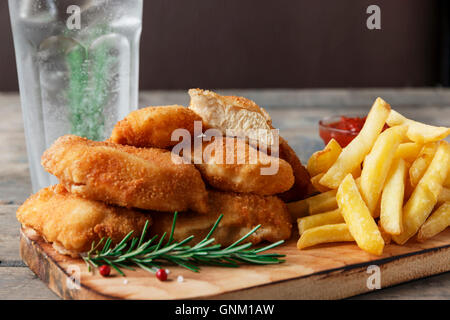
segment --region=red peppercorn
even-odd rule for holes
[[[163,269],[158,269],[156,273],[156,277],[161,281],[166,281],[167,279],[167,274],[165,270]]]
[[[107,277],[105,276],[109,276],[111,270],[110,266],[106,265],[103,265],[99,267],[99,272],[102,276]]]

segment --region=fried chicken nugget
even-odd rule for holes
[[[300,200],[305,198],[314,192],[314,189],[311,183],[309,173],[303,165],[293,149],[289,145],[282,137],[280,137],[279,154],[280,158],[283,159],[291,165],[295,179],[295,181],[292,188],[278,195],[282,200],[286,202],[290,202]]]
[[[60,185],[55,185],[41,190],[26,200],[23,205],[18,208],[16,215],[18,220],[23,226],[34,230],[48,242],[53,243],[55,248],[61,253],[75,255],[89,250],[93,241],[97,242],[103,237],[111,237],[114,243],[118,242],[131,231],[135,231],[135,236],[139,236],[147,220],[151,224],[151,218],[149,214],[139,210],[116,207],[107,205],[101,202],[84,199],[68,192]]]
[[[194,130],[194,121],[202,121],[201,117],[191,110],[185,107],[178,105],[171,105],[167,106],[148,107],[131,112],[127,117],[117,123],[113,130],[110,141],[120,144],[138,147],[145,147],[168,148],[176,145],[179,141],[172,141],[171,136],[173,131],[180,128],[185,129],[193,136]]]
[[[226,96],[222,96],[214,92],[208,90],[194,89],[190,89],[189,94],[191,98],[189,108],[202,117],[204,125],[209,128],[214,128],[220,130],[224,135],[230,130],[239,137],[248,138],[251,145],[255,141],[261,143],[271,144],[276,141],[271,131],[273,128],[271,118],[267,112],[253,101],[244,97]],[[296,201],[305,198],[312,190],[309,174],[294,151],[284,139],[279,136],[279,154],[280,158],[288,162],[292,167],[295,179],[295,183],[291,189],[279,196],[286,202]],[[261,135],[261,130],[268,132],[264,135]]]
[[[191,98],[189,108],[201,117],[206,128],[211,128],[218,129],[225,135],[230,132],[239,137],[245,137],[251,144],[260,142],[270,145],[276,141],[272,131],[273,127],[271,118],[267,112],[253,101],[244,97],[230,96],[223,96],[209,90],[195,89],[190,89],[188,92]],[[261,141],[261,132],[268,132],[263,137],[265,141]]]
[[[173,163],[172,158],[177,156],[166,150],[154,148],[142,149],[105,142],[96,142],[72,135],[66,135],[58,139],[42,156],[41,163],[46,170],[56,176],[60,181],[70,192],[88,199],[95,200],[126,207],[132,207],[151,210],[171,212],[191,209],[202,213],[207,211],[207,193],[200,172],[191,164],[181,164],[182,160],[178,158],[179,164]]]
[[[291,218],[284,203],[278,198],[274,196],[260,196],[252,194],[241,194],[229,192],[209,191],[209,198],[210,210],[208,214],[204,215],[200,215],[194,212],[190,212],[179,214],[177,219],[176,226],[174,233],[174,240],[180,241],[194,234],[193,243],[200,242],[208,233],[220,214],[224,215],[221,221],[212,236],[219,243],[225,246],[230,245],[246,234],[257,225],[261,224],[260,228],[247,239],[255,244],[265,241],[275,242],[281,240],[285,240],[290,238],[292,229]],[[161,235],[165,232],[170,233],[173,219],[173,215],[169,214],[165,215],[159,215],[155,218],[150,232],[154,235]]]
[[[270,156],[263,152],[260,152],[241,139],[226,137],[220,139],[216,139],[211,142],[203,144],[201,152],[198,155],[203,155],[202,161],[195,161],[197,167],[200,171],[204,179],[213,187],[219,190],[247,193],[252,193],[260,195],[272,195],[286,191],[290,189],[294,183],[294,176],[291,166],[284,160]],[[198,160],[197,154],[194,149],[193,155],[195,160]]]

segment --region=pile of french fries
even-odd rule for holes
[[[431,126],[408,119],[396,112],[382,98],[377,98],[368,114],[364,127],[349,145],[342,149],[333,138],[324,149],[313,154],[308,162],[307,167],[313,185],[320,193],[304,200],[288,203],[288,208],[293,217],[297,219],[300,238],[296,246],[300,249],[323,243],[349,241],[354,241],[362,249],[372,254],[381,255],[385,245],[392,241],[401,245],[417,234],[417,240],[423,241],[432,237],[441,232],[450,225],[450,175],[448,175],[450,159],[450,145],[444,140],[450,133],[450,128]],[[390,127],[383,131],[385,124]]]

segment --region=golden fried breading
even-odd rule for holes
[[[193,151],[194,159],[197,160],[197,152],[200,157],[203,153],[203,158],[195,162],[203,177],[212,187],[224,191],[230,191],[246,193],[252,193],[260,195],[272,195],[286,191],[290,189],[294,183],[294,176],[291,166],[284,160],[270,156],[250,146],[245,140],[227,137],[221,137],[211,142],[204,143],[202,147],[202,153]]]
[[[83,199],[66,191],[63,186],[57,185],[41,190],[27,199],[23,205],[19,207],[16,214],[17,218],[22,225],[34,230],[49,242],[61,246],[72,254],[89,251],[92,241],[98,242],[102,237],[111,237],[114,243],[118,242],[131,231],[135,230],[135,236],[139,236],[147,220],[151,223],[151,218],[149,214],[139,210],[116,207],[107,205],[101,202]]]
[[[171,136],[173,131],[179,128],[186,129],[193,137],[194,127],[194,121],[202,121],[201,117],[191,110],[185,107],[177,105],[171,105],[169,106],[148,107],[131,112],[127,117],[117,123],[113,130],[110,140],[118,144],[129,145],[137,147],[145,147],[168,148],[176,145],[179,141],[172,141]]]
[[[203,239],[208,233],[220,214],[224,215],[220,223],[212,236],[219,243],[225,246],[229,245],[236,241],[247,233],[256,226],[261,224],[261,227],[252,235],[246,240],[255,244],[264,241],[275,242],[281,240],[285,240],[290,238],[292,229],[291,218],[284,203],[278,198],[274,196],[261,196],[250,194],[241,194],[229,192],[209,191],[209,198],[210,210],[208,214],[204,215],[200,215],[193,212],[189,212],[178,214],[174,236],[175,241],[180,241],[192,235],[196,236],[194,237],[193,244]],[[161,235],[165,232],[170,233],[173,217],[172,213],[164,215],[159,215],[155,218],[150,232],[154,235]]]
[[[243,97],[225,96],[220,95],[211,91],[198,89],[190,89],[189,94],[191,98],[189,108],[201,116],[205,125],[210,128],[214,128],[220,130],[225,136],[230,129],[234,135],[243,138],[248,139],[250,144],[255,146],[260,145],[270,145],[276,142],[276,138],[271,130],[273,129],[271,118],[265,110],[252,101]],[[285,140],[279,137],[279,157],[290,164],[294,172],[295,182],[292,188],[281,196],[284,201],[288,202],[302,199],[306,197],[312,189],[309,175],[294,151]],[[261,130],[267,133],[262,135]]]
[[[188,92],[191,98],[189,108],[201,117],[206,128],[213,128],[221,131],[223,135],[232,132],[235,136],[248,138],[251,144],[256,141],[260,140],[260,130],[266,130],[267,134],[263,143],[271,145],[274,141],[271,131],[272,127],[270,115],[252,100],[243,97],[229,96],[223,96],[209,90],[191,89]]]
[[[295,152],[284,139],[280,136],[279,154],[280,158],[285,160],[291,165],[295,179],[295,181],[291,189],[283,193],[278,195],[282,200],[286,202],[290,202],[300,200],[305,198],[313,192],[313,187],[310,181],[310,176],[308,172],[299,159]]]
[[[181,158],[166,150],[154,148],[142,149],[105,142],[96,142],[72,135],[67,135],[59,138],[43,155],[41,162],[45,169],[57,177],[60,181],[70,192],[88,199],[102,201],[120,206],[171,212],[191,209],[200,212],[207,212],[207,192],[199,171],[191,164],[182,164]],[[175,164],[172,157],[178,157],[179,164]]]

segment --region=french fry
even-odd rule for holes
[[[355,179],[359,178],[360,177],[362,172],[361,166],[360,164],[357,168],[352,171],[352,175],[354,178]]]
[[[321,179],[320,184],[331,189],[337,189],[342,181],[348,173],[352,173],[363,161],[365,157],[370,151],[378,136],[382,130],[388,116],[391,108],[385,101],[377,97],[367,117],[364,125],[360,133],[352,140],[348,146],[343,149],[336,161]]]
[[[406,174],[405,184],[404,199],[404,204],[409,199],[413,192],[415,187],[412,186],[410,180],[409,174]],[[406,168],[406,172],[409,172],[410,164],[409,162],[405,162]]]
[[[405,161],[401,158],[397,158],[392,165],[390,170],[382,193],[380,211],[380,224],[384,231],[390,234],[399,235],[402,230],[402,210],[404,198],[406,171]]]
[[[433,237],[447,228],[450,224],[450,202],[445,202],[435,211],[431,215],[424,224],[420,227],[417,237],[418,241],[423,241]]]
[[[310,174],[311,178],[312,177],[316,176],[321,173],[324,173],[331,167],[338,157],[342,150],[339,144],[335,139],[331,139],[323,150],[318,151],[312,154],[312,155],[308,161],[307,166],[307,170]]]
[[[450,165],[449,167],[449,171],[448,169],[447,177],[443,185],[445,186],[443,187],[450,188]]]
[[[360,248],[370,253],[377,255],[381,255],[384,247],[384,241],[376,223],[359,192],[354,179],[351,174],[348,174],[339,186],[336,198],[342,214],[351,234]]]
[[[442,189],[442,185],[447,176],[448,164],[450,160],[450,146],[445,141],[441,141],[434,157],[430,165],[414,190],[411,196],[403,208],[403,229],[401,234],[397,235],[393,235],[393,240],[398,244],[403,244],[417,232],[422,224],[423,224],[431,212],[437,201]]]
[[[373,212],[371,212],[372,216],[377,218],[380,217],[381,205],[381,196]],[[361,195],[361,190],[360,193]]]
[[[359,177],[360,178],[356,178],[355,181],[357,187],[359,192],[361,193],[361,178]]]
[[[383,228],[381,225],[381,221],[379,219],[378,224],[379,230],[382,237],[384,241],[385,245],[390,244],[392,238],[391,234],[387,233]]]
[[[450,201],[450,188],[443,187],[440,193],[439,194],[437,202],[439,204],[441,203]]]
[[[317,191],[321,192],[325,192],[330,190],[329,188],[321,185],[319,181],[323,177],[324,173],[320,173],[310,179],[311,182],[313,186]]]
[[[297,219],[306,216],[329,211],[337,209],[336,194],[336,190],[331,190],[326,192],[318,194],[309,198],[294,202],[287,203],[287,208],[293,218]]]
[[[412,164],[409,170],[410,182],[414,188],[418,183],[422,177],[432,160],[436,152],[438,146],[438,142],[431,142],[424,145],[419,154],[417,158]]]
[[[363,169],[361,175],[361,194],[367,205],[367,206],[373,215],[383,188],[385,181],[394,158],[395,152],[403,138],[406,132],[406,126],[397,126],[388,129],[381,133],[375,143],[370,153],[366,156]]]
[[[377,98],[372,107],[360,132],[347,147],[342,149],[335,140],[331,140],[324,149],[313,154],[309,160],[307,168],[311,176],[311,184],[317,190],[322,193],[301,201],[287,204],[290,212],[297,220],[300,237],[297,244],[299,249],[322,243],[342,241],[355,241],[360,248],[372,254],[381,255],[385,246],[393,240],[398,244],[403,244],[416,233],[419,241],[426,240],[450,226],[450,144],[441,140],[450,135],[450,128],[432,126],[408,119],[394,110],[381,98]],[[391,127],[382,132],[385,122]],[[379,221],[375,223],[376,216],[380,216]]]
[[[309,214],[312,215],[325,212],[332,210],[337,209],[338,207],[336,199],[336,194],[337,190],[331,190],[326,192],[325,192],[309,198],[308,197],[307,201],[309,205]]]
[[[418,156],[423,146],[423,145],[418,143],[412,142],[408,142],[406,143],[401,143],[398,147],[395,154],[395,158],[401,158],[408,162],[413,162]]]
[[[304,233],[307,230],[316,227],[329,224],[334,224],[343,223],[344,219],[339,210],[340,209],[335,209],[335,210],[327,212],[304,217],[298,219],[297,222],[300,235]]]
[[[297,243],[297,248],[301,249],[319,244],[325,243],[336,242],[344,242],[355,241],[350,233],[348,228],[345,223],[338,224],[324,225],[306,230],[301,236]]]
[[[440,127],[428,125],[415,121],[408,119],[400,114],[394,110],[391,110],[390,114],[386,122],[391,127],[399,125],[405,125],[408,127],[407,134],[406,134],[409,139],[415,142],[422,143],[432,142],[441,140],[447,137],[450,133],[450,128],[444,127]]]
[[[286,203],[287,208],[292,217],[295,219],[306,216],[309,214],[309,205],[307,201],[309,199],[305,199],[294,202]]]

